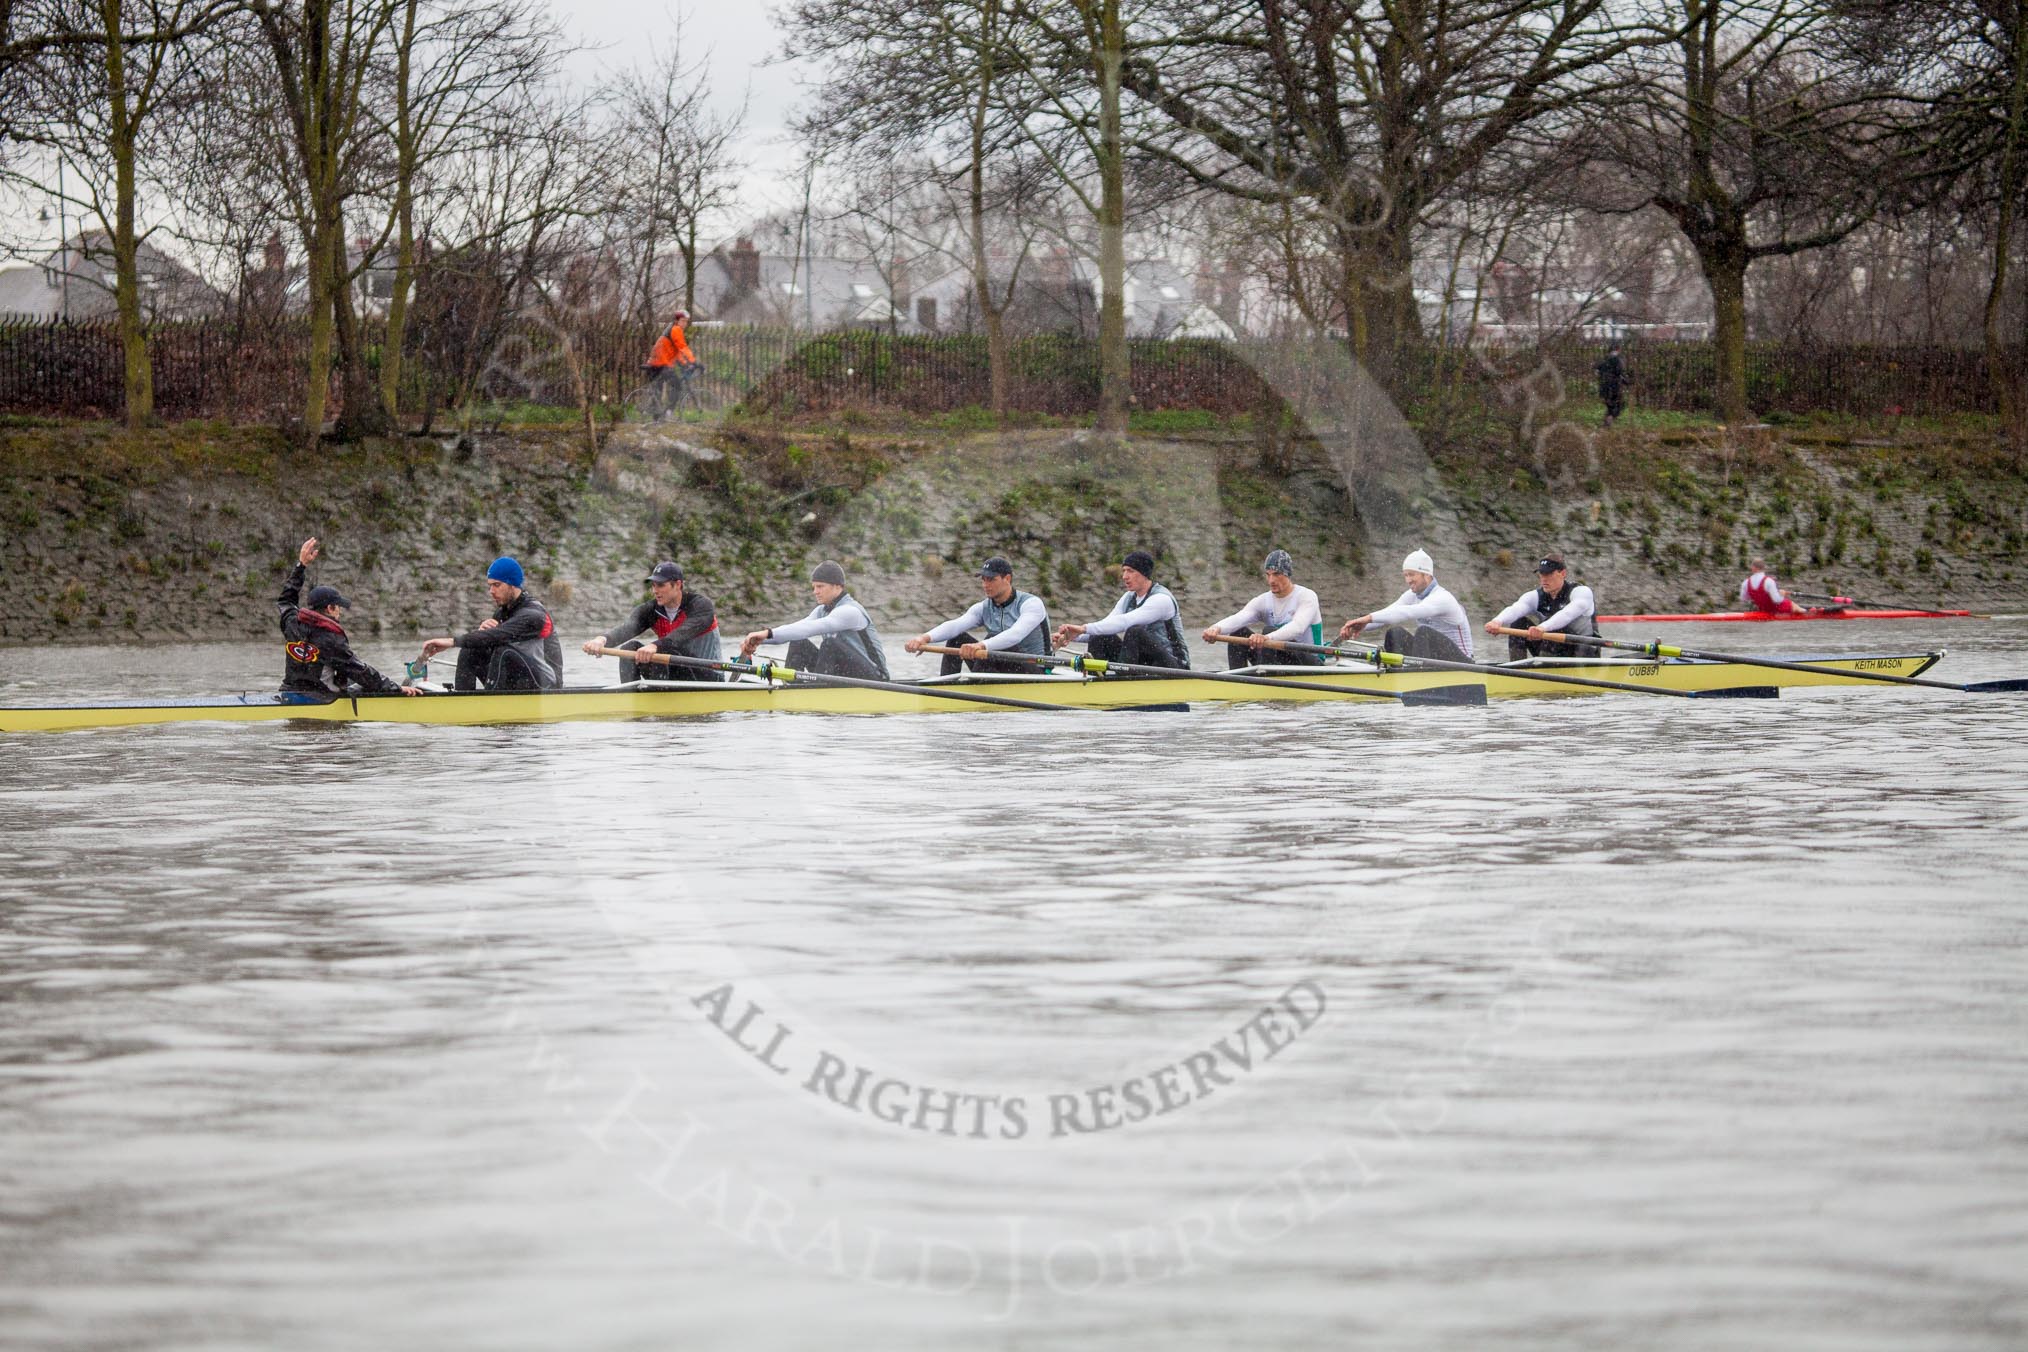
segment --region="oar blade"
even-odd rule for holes
[[[1739,686],[1685,692],[1696,698],[1717,699],[1775,699],[1779,697],[1779,688],[1772,686]]]
[[[2010,678],[2006,679],[1970,683],[1964,686],[1965,690],[1979,693],[2028,691],[2028,678]]]
[[[1401,703],[1408,707],[1459,707],[1484,706],[1488,703],[1486,687],[1482,684],[1458,684],[1401,692]]]

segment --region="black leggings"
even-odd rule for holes
[[[1457,644],[1445,635],[1428,628],[1419,628],[1411,632],[1399,627],[1390,627],[1383,636],[1381,645],[1384,651],[1444,661],[1469,663],[1474,660],[1462,651]]]
[[[1508,655],[1510,660],[1520,660],[1533,656],[1554,656],[1589,655],[1590,650],[1580,645],[1573,645],[1546,639],[1538,641],[1509,635],[1508,644]],[[1525,628],[1539,625],[1544,617],[1533,612],[1515,621],[1512,627]]]
[[[1087,637],[1088,655],[1101,660],[1174,669],[1188,669],[1187,657],[1179,660],[1157,634],[1153,625],[1143,625],[1128,629],[1123,634]]]
[[[636,664],[632,659],[623,657],[619,661],[619,680],[624,683],[642,679],[662,681],[679,681],[718,683],[727,678],[715,670],[672,664],[666,666],[658,664]],[[639,639],[631,639],[620,645],[623,650],[634,651],[651,645]]]
[[[888,678],[855,647],[847,643],[828,640],[820,644],[810,639],[797,639],[788,644],[785,665],[793,669],[820,675],[837,675],[861,679],[884,680]]]
[[[1287,651],[1264,647],[1257,652],[1244,645],[1228,645],[1228,669],[1239,669],[1255,665],[1323,665],[1324,655],[1298,651]],[[1232,631],[1231,637],[1250,638],[1254,631],[1248,626]]]
[[[551,687],[551,677],[546,664],[537,664],[517,648],[505,646],[492,649],[460,648],[455,680],[455,690],[470,691],[476,689],[533,691]]]
[[[964,659],[954,653],[943,655],[939,675],[948,676],[968,670],[974,673],[1011,674],[1035,674],[1045,670],[1038,665],[992,657],[981,660]]]

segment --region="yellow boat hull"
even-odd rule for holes
[[[1597,659],[1540,660],[1491,674],[1374,670],[1354,666],[1256,669],[1257,673],[1314,687],[1300,690],[1207,679],[1096,679],[1073,676],[969,677],[918,683],[908,692],[795,684],[647,685],[534,693],[437,694],[426,696],[372,695],[298,704],[272,692],[179,702],[0,707],[0,733],[52,731],[189,722],[295,720],[463,725],[678,716],[764,711],[848,714],[976,711],[1002,707],[942,697],[934,692],[989,695],[1073,708],[1126,708],[1201,702],[1386,700],[1391,693],[1482,683],[1491,699],[1532,698],[1611,693],[1529,679],[1529,671],[1594,678],[1659,689],[1701,691],[1756,686],[1791,687],[1870,684],[1861,676],[1784,671],[1731,663]],[[1914,677],[1935,665],[1942,652],[1807,659],[1838,671]]]

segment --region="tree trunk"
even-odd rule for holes
[[[415,248],[413,232],[413,202],[411,190],[404,182],[397,205],[396,250],[381,361],[380,388],[383,407],[390,420],[398,416],[400,405],[400,387],[404,368],[403,351],[409,294],[413,284]]]
[[[1725,423],[1736,425],[1752,421],[1746,398],[1745,348],[1746,334],[1744,290],[1747,260],[1744,247],[1698,245],[1700,265],[1713,297],[1715,384],[1713,395],[1714,407]]]
[[[309,294],[309,327],[303,420],[306,442],[313,447],[321,435],[327,409],[333,350],[333,310],[329,232],[321,223],[312,227],[305,263]]]
[[[408,0],[403,7],[402,32],[395,52],[396,152],[395,211],[397,239],[380,373],[380,398],[390,421],[398,414],[408,292],[411,285],[414,254],[413,220],[414,182],[417,169],[417,136],[411,101],[412,64],[419,0]]]
[[[2019,199],[2028,189],[2028,121],[2028,4],[2016,5],[2011,47],[2013,71],[2001,160],[1998,169],[1999,195],[1992,272],[1983,315],[1984,343],[1990,388],[2003,426],[2019,448],[2028,452],[2028,318],[2024,318],[2023,350],[2010,362],[2003,326],[2004,305],[2009,284]],[[2028,301],[2024,301],[2024,314],[2028,314]]]
[[[335,331],[341,375],[341,410],[334,432],[340,442],[350,442],[389,434],[393,426],[382,404],[381,393],[367,365],[362,328],[353,302],[349,262],[341,235],[331,250],[333,273],[331,284]]]
[[[991,96],[995,80],[994,44],[998,41],[998,0],[990,0],[982,12],[978,86],[971,113],[967,198],[970,255],[973,285],[986,334],[989,370],[989,403],[994,416],[1004,421],[1010,409],[1011,370],[1002,308],[998,305],[991,273],[985,221],[985,191],[986,133],[991,113]]]
[[[118,327],[123,351],[125,418],[129,428],[139,428],[153,421],[153,391],[150,355],[140,305],[135,208],[135,163],[137,130],[129,98],[121,0],[102,0],[101,14],[106,40],[105,59],[110,117],[109,144],[115,167],[115,216],[112,233]]]
[[[1336,230],[1341,256],[1339,280],[1347,333],[1354,358],[1380,386],[1398,399],[1406,392],[1399,388],[1404,355],[1420,334],[1420,318],[1413,295],[1411,266],[1412,242],[1406,230],[1389,229],[1383,234],[1355,222],[1341,222]]]
[[[1099,320],[1100,385],[1098,431],[1115,434],[1126,432],[1131,389],[1124,292],[1126,271],[1124,234],[1125,218],[1124,157],[1121,111],[1121,80],[1125,32],[1118,0],[1098,0],[1099,36],[1097,69],[1099,90],[1098,166],[1102,182],[1099,218],[1101,306]]]
[[[698,229],[694,214],[687,219],[685,227],[679,235],[679,247],[683,262],[683,308],[694,315],[696,302],[695,296],[699,257],[698,246]]]

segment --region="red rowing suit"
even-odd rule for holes
[[[1777,614],[1793,613],[1796,608],[1793,602],[1786,597],[1780,596],[1772,576],[1764,572],[1756,572],[1748,577],[1743,585],[1743,599],[1750,608],[1758,613]]]

